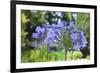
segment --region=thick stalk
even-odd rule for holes
[[[49,48],[48,50],[49,46],[47,49],[47,61],[49,61],[48,52]]]
[[[65,47],[65,62],[67,59],[67,49]]]

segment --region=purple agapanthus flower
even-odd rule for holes
[[[68,21],[65,22],[65,27],[69,30],[67,31],[71,31],[74,27],[74,22],[72,21],[68,23]]]
[[[74,49],[79,50],[85,48],[87,44],[86,38],[84,34],[85,33],[81,31],[77,31],[77,32],[71,34],[72,44],[73,42],[74,48]]]
[[[56,34],[55,30],[52,29],[54,28],[48,28],[46,38],[44,39],[44,43],[49,45],[53,43],[57,42],[58,35]]]
[[[56,24],[54,24],[48,25],[50,24],[45,24],[42,26],[37,26],[35,30],[36,32],[32,34],[32,38],[39,39],[43,37],[44,37],[41,41],[40,39],[41,42],[48,45],[48,46],[52,46],[57,45],[57,42],[58,44],[60,40],[64,38],[60,37],[64,35],[61,34],[66,34],[66,36],[64,37],[68,38],[68,34],[71,38],[71,42],[69,42],[73,44],[73,49],[78,50],[85,48],[87,46],[87,42],[84,32],[80,30],[74,25],[74,21],[69,22],[67,21],[63,21]],[[37,42],[33,42],[32,45],[36,47],[39,45],[39,41]],[[60,43],[65,47],[66,45],[63,44],[63,42]]]
[[[37,26],[35,30],[36,32],[37,33],[32,33],[32,38],[38,39],[43,37],[46,31],[47,30],[43,27],[38,26],[38,28]]]
[[[65,23],[61,22],[57,24],[56,27],[60,28],[64,28],[64,24]]]
[[[72,21],[71,21],[68,26],[68,30],[71,30],[74,26],[74,22]]]
[[[32,38],[38,38],[36,39],[40,38],[40,37],[38,33],[32,33]]]
[[[45,28],[38,26],[38,28],[37,26],[35,31],[40,34],[45,33]]]

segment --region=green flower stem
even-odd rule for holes
[[[48,49],[47,47],[47,61],[49,61]]]
[[[67,53],[67,49],[65,47],[65,61],[67,60],[67,56],[66,58]]]

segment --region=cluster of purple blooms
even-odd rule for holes
[[[70,38],[73,45],[73,49],[78,50],[85,48],[87,46],[87,42],[84,32],[77,28],[74,23],[73,21],[69,22],[65,21],[67,22],[64,21],[62,22],[60,22],[56,24],[50,24],[52,25],[46,24],[45,24],[42,26],[37,26],[35,30],[35,33],[32,34],[32,38],[36,39],[37,40],[33,42],[32,45],[32,46],[37,47],[41,45],[41,44],[45,44],[49,46],[55,46],[60,45],[58,43],[62,44],[62,45],[64,44],[59,42],[61,41],[63,34],[65,34],[67,39],[67,35],[70,35]],[[67,47],[65,44],[64,47],[66,46]]]

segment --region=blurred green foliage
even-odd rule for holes
[[[52,23],[57,23],[59,18],[62,20],[65,20],[72,21],[72,12],[62,12],[62,16],[58,16],[54,13],[56,12],[46,11],[38,11],[26,10],[22,10],[21,13],[21,49],[22,47],[21,52],[21,62],[27,63],[28,62],[41,62],[56,61],[64,61],[65,59],[70,60],[75,60],[85,58],[89,60],[90,56],[89,53],[90,55],[89,49],[90,51],[89,47],[90,49],[89,45],[90,43],[89,39],[90,41],[90,17],[89,13],[77,13],[77,17],[76,18],[75,23],[80,29],[84,31],[88,42],[88,47],[86,49],[79,51],[75,51],[73,50],[69,51],[72,47],[71,40],[69,39],[67,39],[71,37],[69,35],[68,38],[65,37],[67,36],[63,36],[62,38],[62,42],[63,42],[65,46],[69,47],[70,48],[66,48],[65,52],[60,50],[59,50],[52,52],[48,52],[48,47],[45,45],[40,46],[38,49],[37,49],[33,47],[32,46],[32,42],[36,39],[32,39],[32,37],[31,37],[33,32],[35,32],[35,30],[36,26],[40,25],[40,26],[45,24],[47,23],[51,24]],[[64,53],[66,52],[67,54]],[[69,41],[69,45],[68,43]],[[60,49],[60,46],[59,47]]]
[[[67,53],[67,60],[72,60],[81,59],[83,55],[82,52],[78,51],[71,51]]]
[[[48,62],[51,61],[49,62],[60,61],[64,61],[65,59],[65,57],[64,52],[60,51],[48,53],[47,50],[47,48],[40,50],[28,50],[23,52],[22,55],[22,62],[26,63],[29,62]],[[74,60],[81,59],[83,55],[82,52],[78,51],[72,51],[74,52],[70,51],[72,52],[68,52],[66,56],[67,60]],[[47,54],[48,54],[48,55],[47,56]]]

